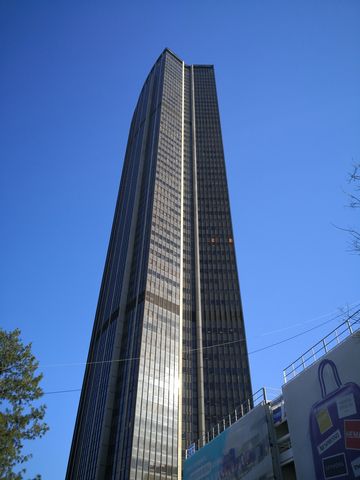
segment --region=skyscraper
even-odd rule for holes
[[[235,254],[214,72],[211,65],[187,65],[166,48],[153,67],[144,84],[132,120],[104,272],[102,281],[67,472],[67,479],[175,479],[181,476],[181,459],[185,448],[251,395],[251,386]]]

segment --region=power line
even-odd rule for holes
[[[341,311],[341,307],[339,308],[337,309],[322,315],[316,317],[309,320],[305,321],[282,328],[271,330],[267,332],[263,332],[262,334],[257,336],[257,338],[271,335],[272,334],[281,332],[301,326],[306,324],[311,323],[316,321],[330,316],[339,311],[340,308]],[[354,303],[348,304],[343,309],[347,308],[348,309],[348,313],[352,310],[358,308],[360,305],[360,303],[356,302],[352,302]],[[344,314],[344,311],[337,315],[340,316]]]
[[[77,388],[79,389],[60,390],[56,391],[45,392],[42,394],[47,395],[54,394],[65,393],[76,392],[81,391],[81,388]]]
[[[286,342],[303,335],[320,327],[326,324],[330,323],[343,316],[344,315],[343,311],[336,316],[324,322],[309,329],[292,336],[284,339],[278,342],[273,343],[259,349],[247,353],[250,355],[261,351],[265,350]],[[204,350],[208,348],[213,348],[228,345],[245,341],[245,339],[238,339],[238,340],[227,342],[225,342],[218,344],[185,351],[185,353],[191,353],[198,350]],[[356,310],[349,318],[353,317],[355,315],[360,312],[360,309]],[[351,308],[355,308],[359,306],[360,304],[358,304]],[[307,321],[303,323],[308,323]]]
[[[273,342],[273,343],[258,349],[248,352],[248,356],[274,347],[287,342],[304,335],[314,330],[334,321],[345,314],[341,313],[333,318],[311,328],[292,336],[286,338],[277,342]],[[51,364],[46,366],[65,366],[94,365],[118,362],[116,363],[131,361],[140,360],[140,357],[131,357],[129,358],[113,360],[107,360],[91,362],[87,362],[66,364]],[[195,352],[199,350],[204,350],[233,344],[246,341],[244,339],[240,339],[232,341],[217,344],[188,350],[184,352],[185,354]],[[82,389],[71,389],[69,390],[62,390],[50,392],[44,392],[44,394],[50,394],[67,393],[79,391]],[[360,308],[347,317],[347,321],[360,313]],[[355,320],[354,323],[359,322],[359,320]]]
[[[325,321],[318,325],[304,331],[292,336],[264,347],[258,349],[248,353],[251,354],[257,353],[281,344],[291,340],[297,338],[318,328],[319,328],[324,325],[329,323],[334,320],[338,317],[343,315],[343,312],[333,319]],[[359,313],[360,309],[358,309],[358,310],[351,314],[348,318],[349,319],[353,317]],[[360,321],[358,320],[353,323]]]
[[[112,363],[120,363],[125,362],[136,361],[141,359],[141,357],[130,357],[126,358],[109,360],[104,360],[85,362],[80,362],[57,364],[47,364],[41,366],[41,368],[54,367],[82,366],[93,365],[105,364]],[[334,317],[322,323],[304,331],[292,336],[286,338],[277,342],[272,343],[259,349],[247,353],[250,355],[273,347],[291,340],[303,335],[334,321],[344,315],[342,311],[341,313]],[[225,346],[247,341],[245,338],[240,338],[240,339],[202,347],[190,349],[183,352],[185,354],[192,353],[201,350],[205,350]],[[360,312],[360,308],[348,317],[350,318],[354,316]],[[359,303],[356,307],[360,305]]]

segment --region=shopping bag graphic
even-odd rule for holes
[[[335,362],[326,359],[320,362],[318,369],[318,376],[322,398],[312,406],[310,416],[310,432],[314,464],[316,475],[316,480],[326,480],[335,478],[360,479],[360,387],[352,381],[342,385]],[[324,368],[330,369],[336,384],[335,390],[328,392],[324,377]]]

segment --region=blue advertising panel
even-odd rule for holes
[[[296,470],[297,478],[309,480],[326,480],[334,478],[347,479],[360,478],[360,338],[358,334],[354,334],[282,387]]]
[[[272,458],[270,446],[267,413],[268,405],[259,405],[198,451],[184,462],[183,476],[184,480],[230,480],[234,479],[253,480],[269,480],[274,478]]]

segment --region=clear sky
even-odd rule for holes
[[[44,374],[43,387],[46,392],[81,388],[84,366],[49,366],[85,362],[104,264],[131,116],[143,83],[154,61],[167,46],[188,63],[215,64],[243,305],[250,352],[316,326],[336,315],[339,307],[360,302],[359,281],[360,257],[347,253],[347,235],[333,226],[360,226],[358,212],[346,208],[346,177],[354,161],[360,162],[360,0],[282,0],[84,1],[0,0],[0,199],[1,217],[0,310],[1,326],[21,329],[25,342],[31,342]],[[79,396],[77,392],[45,395],[50,433],[29,447],[35,455],[28,468],[29,474],[41,473],[44,479],[59,480],[64,478]],[[267,350],[250,355],[253,388],[282,386],[282,369],[336,325],[336,320],[303,336]]]

